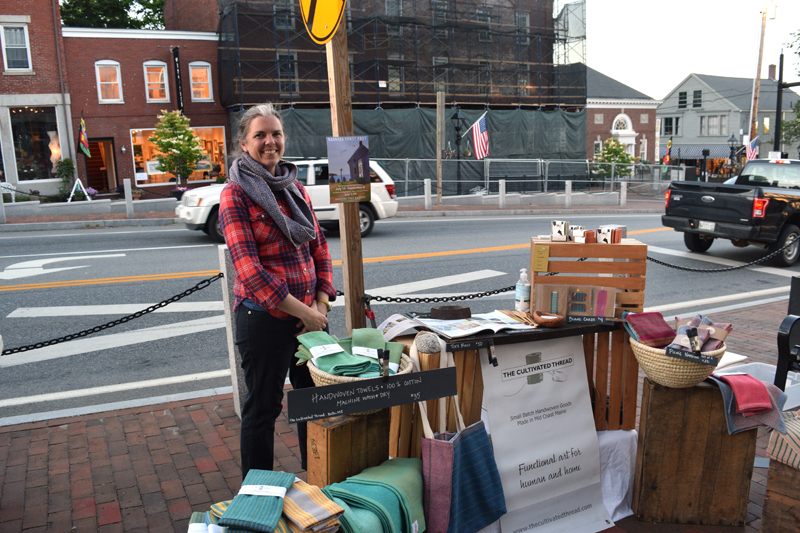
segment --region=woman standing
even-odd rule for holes
[[[242,411],[241,437],[242,477],[251,469],[273,470],[274,435],[275,421],[281,413],[284,381],[288,371],[292,386],[296,389],[314,386],[306,366],[296,366],[297,335],[309,331],[319,331],[327,328],[327,313],[336,294],[332,282],[332,266],[327,243],[316,220],[307,191],[296,179],[297,167],[282,159],[285,142],[282,119],[274,106],[267,104],[252,107],[243,115],[235,138],[243,152],[230,168],[230,181],[221,194],[220,207],[220,225],[230,252],[236,274],[234,285],[235,334],[248,391]],[[306,468],[306,423],[298,423],[298,431],[303,469]]]

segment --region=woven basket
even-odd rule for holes
[[[316,386],[322,386],[359,381],[365,379],[375,379],[373,378],[363,378],[357,377],[341,376],[330,374],[319,369],[314,365],[312,360],[308,360],[307,365],[312,378]],[[412,373],[412,361],[406,354],[402,354],[399,368],[395,375]],[[373,410],[357,413],[353,413],[354,416],[366,415],[378,412],[380,410]]]
[[[651,381],[667,387],[676,388],[687,388],[692,387],[703,381],[715,370],[716,366],[712,366],[667,356],[664,349],[658,349],[640,343],[631,338],[630,345],[639,364]],[[703,352],[704,355],[720,359],[726,350],[726,345],[719,349],[709,352]]]

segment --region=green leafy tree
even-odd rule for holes
[[[201,142],[190,127],[190,120],[179,111],[169,111],[162,110],[162,114],[158,116],[159,120],[154,135],[148,140],[155,144],[160,153],[156,158],[159,162],[158,169],[163,172],[168,172],[175,176],[179,185],[183,177],[187,178],[195,170],[197,162],[202,158]]]
[[[141,29],[164,29],[163,10],[165,0],[61,0],[61,7],[62,21],[65,26],[76,27]]]
[[[782,142],[785,144],[793,144],[795,141],[800,140],[800,99],[795,104],[792,111],[795,116],[794,120],[786,120],[781,122],[781,132]]]
[[[597,172],[604,176],[611,176],[612,166],[610,163],[615,163],[614,168],[614,177],[626,177],[632,174],[633,165],[638,160],[625,151],[625,146],[614,138],[610,138],[605,141],[601,151],[594,159],[594,163],[599,163],[596,167]]]

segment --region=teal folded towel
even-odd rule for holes
[[[390,490],[396,497],[400,504],[403,517],[403,524],[401,530],[405,532],[416,531],[424,531],[426,528],[422,503],[423,495],[422,461],[414,458],[394,458],[386,461],[379,466],[366,469],[361,473],[346,479],[347,483],[374,485],[380,486]]]
[[[269,533],[274,531],[278,525],[283,508],[283,498],[274,496],[261,496],[241,494],[235,496],[219,520],[219,525],[238,530],[245,530]],[[295,474],[279,472],[251,469],[243,481],[241,486],[258,485],[281,487],[288,490],[294,482]]]
[[[323,492],[330,497],[336,502],[336,498],[342,500],[352,509],[359,509],[368,511],[376,516],[380,523],[378,528],[370,530],[370,533],[374,532],[393,533],[404,533],[396,527],[391,515],[384,505],[380,502],[364,496],[358,493],[350,492],[343,483],[335,483],[326,487]]]
[[[366,509],[357,507],[351,507],[342,499],[331,494],[325,487],[321,490],[335,503],[345,510],[344,514],[339,518],[339,522],[342,533],[372,533],[382,531],[382,526],[381,521],[375,513]]]

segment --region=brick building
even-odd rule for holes
[[[587,114],[586,121],[587,135],[586,158],[591,161],[599,153],[604,142],[610,138],[616,138],[625,146],[628,153],[642,161],[657,162],[656,110],[660,102],[599,72],[587,67]]]
[[[16,2],[4,2],[0,8],[0,46],[2,50],[2,75],[0,79],[0,173],[0,180],[16,186],[25,191],[31,188],[42,189],[42,185],[56,185],[58,181],[53,174],[53,165],[61,156],[74,157],[74,139],[69,125],[71,115],[64,42],[60,32],[60,10],[56,1],[21,0]]]
[[[221,169],[227,168],[226,147],[230,137],[228,112],[219,105],[216,70],[217,34],[210,32],[68,28],[64,28],[63,32],[71,86],[73,128],[76,132],[83,112],[92,157],[77,156],[78,175],[90,186],[98,190],[113,190],[127,178],[140,187],[171,185],[174,177],[157,171],[156,148],[147,138],[153,134],[160,111],[182,109],[196,133],[202,139],[204,155],[190,181],[209,181]]]

